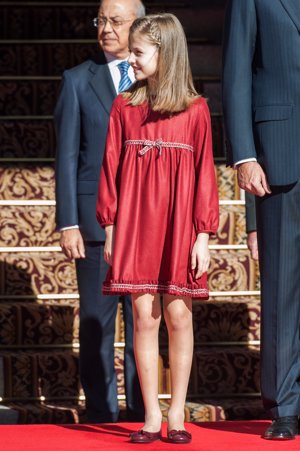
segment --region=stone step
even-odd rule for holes
[[[215,238],[210,238],[210,245],[246,245],[246,236],[245,205],[220,205],[219,227]],[[219,193],[221,198],[221,192]]]
[[[1,395],[5,404],[9,401],[17,400],[30,400],[34,398],[40,399],[40,396],[45,396],[53,398],[62,398],[77,397],[81,394],[78,376],[78,352],[68,351],[45,352],[21,351],[14,352],[0,351],[0,358],[2,365],[1,379],[4,381]]]
[[[36,78],[26,79],[10,80],[8,76],[6,80],[0,79],[0,90],[1,94],[0,103],[0,116],[48,116],[53,114],[58,96],[60,81],[59,79],[34,79]],[[198,78],[195,81],[196,88],[200,94],[207,98],[211,113],[220,115],[222,113],[221,100],[221,92],[220,83],[218,79],[216,81],[204,80]]]
[[[22,162],[2,163],[0,169],[0,200],[13,200],[17,201],[24,200],[37,200],[46,201],[55,199],[54,186],[54,162],[46,163],[39,162],[27,163]],[[236,201],[241,199],[241,193],[237,186],[236,171],[229,167],[222,161],[216,161],[215,166],[220,199],[223,201]]]
[[[1,373],[0,376],[3,381],[3,386],[0,395],[5,405],[9,402],[38,400],[42,397],[53,400],[79,400],[83,395],[83,391],[79,379],[79,350],[59,350],[24,350],[10,351],[0,350]],[[124,376],[123,372],[124,362],[124,353],[122,348],[115,348],[114,360],[117,378],[118,391],[118,395],[124,395]],[[164,389],[163,381],[160,386]]]
[[[240,344],[241,346],[256,342],[259,343],[260,337],[260,301],[258,296],[249,296],[227,297],[223,296],[218,298],[211,297],[208,301],[193,300],[193,323],[195,348],[202,349],[207,346],[216,346],[216,345],[232,347]],[[160,332],[160,343],[167,344],[167,334],[166,327],[162,326]]]
[[[219,163],[215,164],[216,172],[217,185],[218,185],[219,198],[224,201],[236,200],[240,200],[243,196],[240,189],[238,185],[236,171],[226,165],[223,160]]]
[[[20,246],[33,247],[60,246],[60,233],[55,230],[55,205],[5,205],[1,206],[0,229],[0,247],[10,246],[13,247],[22,247]],[[216,238],[212,238],[210,242],[213,245],[245,245],[246,241],[245,224],[245,209],[244,205],[220,205],[220,224]]]
[[[25,351],[21,350],[13,352],[1,350],[0,354],[1,368],[1,378],[4,382],[1,392],[1,397],[5,406],[8,402],[29,401],[44,398],[48,400],[77,400],[84,395],[79,381],[78,350]],[[197,347],[194,352],[192,368],[188,391],[189,399],[202,397],[229,398],[241,396],[258,396],[260,391],[259,382],[259,346],[254,346],[225,348],[221,347],[208,347],[203,345],[202,349]],[[161,347],[160,352],[158,372],[159,395],[169,395],[171,391],[171,382],[167,347]],[[124,352],[123,348],[115,348],[115,364],[118,388],[118,395],[124,395]]]
[[[8,406],[0,405],[0,425],[14,424],[18,424],[19,414],[18,415],[18,410]]]
[[[74,262],[67,259],[62,252],[48,252],[43,249],[38,252],[4,252],[0,253],[0,279],[2,282],[0,295],[11,296],[35,296],[39,294],[49,295],[58,294],[63,294],[74,295],[78,293]]]
[[[45,159],[54,158],[55,154],[55,136],[53,120],[52,118],[33,118],[20,116],[20,117],[11,119],[7,118],[2,118],[0,122],[0,158],[11,158],[16,159],[20,158],[35,159]]]
[[[15,163],[11,164],[2,164],[0,167],[0,199],[3,200],[54,200],[55,196],[54,163],[48,164],[30,164]]]
[[[223,249],[210,250],[211,260],[208,275],[208,285],[211,292],[218,291],[216,292],[247,291],[254,291],[259,290],[259,282],[258,265],[251,258],[248,249],[233,249],[229,250]]]
[[[17,247],[23,246],[31,247],[60,246],[60,233],[55,230],[55,206],[48,205],[44,206],[39,205],[27,206],[18,206],[13,205],[9,206],[1,206],[0,229],[0,247],[8,246]]]
[[[55,136],[52,116],[17,116],[2,116],[0,126],[0,158],[13,159],[23,158],[32,159],[42,159],[54,158],[55,154]],[[224,158],[225,153],[224,146],[224,136],[222,116],[218,113],[212,113],[211,123],[212,121],[213,148],[215,158]],[[30,109],[23,104],[23,108]]]
[[[64,70],[75,66],[93,56],[97,51],[97,43],[92,40],[86,42],[78,40],[65,42],[61,39],[56,41],[30,41],[20,40],[16,42],[12,41],[8,44],[0,42],[0,75],[4,76],[13,75],[36,75],[61,75]],[[220,76],[221,72],[221,45],[201,44],[193,40],[189,42],[189,52],[192,71],[195,76]]]
[[[71,346],[79,343],[79,299],[76,304],[64,301],[55,301],[55,303],[41,302],[43,303],[27,302],[0,302],[0,349],[10,348],[17,349],[17,348],[26,350],[52,347],[54,352],[58,350],[60,346]]]
[[[96,30],[92,24],[92,18],[97,16],[99,2],[76,5],[76,3],[49,4],[38,2],[34,9],[25,4],[20,4],[16,5],[12,2],[2,8],[2,13],[0,21],[0,39],[31,39],[35,38],[42,39],[81,39],[91,38],[96,39]],[[155,2],[147,3],[147,13],[164,12],[168,12],[176,15],[181,22],[188,36],[196,36],[200,35],[208,39],[220,41],[222,33],[223,15],[224,8],[223,5],[210,5],[202,6],[200,1],[194,6],[185,7],[183,2],[180,4],[174,2],[157,5]]]
[[[0,165],[0,200],[15,201],[47,201],[56,199],[55,198],[54,164],[20,163],[9,163]],[[240,191],[237,186],[236,177],[236,173],[231,167],[226,167],[225,163],[216,163],[215,167],[220,200],[225,201],[232,201],[240,199]]]
[[[55,300],[51,300],[34,302],[30,300],[15,301],[11,300],[7,301],[2,300],[0,304],[0,349],[17,349],[30,350],[43,348],[57,350],[61,347],[78,347],[79,339],[79,300]],[[205,301],[193,301],[193,321],[195,348],[219,345],[231,347],[239,345],[243,346],[260,340],[260,303],[258,297],[248,296],[222,298]],[[116,320],[116,328],[115,339],[116,347],[120,347],[124,340],[124,331],[122,307],[120,303]],[[165,347],[168,342],[168,336],[166,326],[163,320],[160,330],[160,344]]]
[[[32,159],[42,159],[54,158],[55,154],[55,136],[52,116],[30,117],[16,116],[14,117],[1,117],[0,126],[0,158],[13,159],[23,158]],[[222,118],[218,115],[213,115],[212,120],[212,128],[214,156],[217,158],[224,157],[224,135]]]
[[[56,424],[82,424],[88,422],[85,415],[84,402],[50,401],[15,402],[8,404],[8,409],[14,412],[13,418],[10,418],[10,422],[1,422],[2,417],[0,417],[0,424],[47,424],[51,423]],[[187,400],[185,404],[185,422],[201,422],[208,421],[265,419],[266,415],[263,410],[259,397],[254,398],[218,399],[203,399]],[[170,401],[166,400],[160,400],[159,402],[163,417],[163,421],[167,421],[167,413]],[[120,420],[126,420],[124,401],[120,401]]]
[[[188,391],[188,397],[224,397],[233,398],[237,396],[247,396],[258,395],[260,391],[260,376],[259,369],[260,357],[259,346],[250,345],[246,347],[235,346],[229,347],[216,346],[210,347],[203,344],[202,348],[196,347],[194,351],[192,368]],[[161,393],[171,393],[171,382],[167,347],[160,348],[159,385]]]
[[[30,157],[27,162],[22,162],[21,158],[19,164],[17,161],[2,163],[0,167],[0,200],[12,200],[16,201],[25,200],[37,200],[46,201],[55,199],[54,188],[54,161],[43,163],[43,160],[30,162]],[[231,168],[226,166],[223,161],[216,161],[215,167],[220,199],[223,201],[236,201],[241,199],[241,194],[237,185],[236,172]]]
[[[6,405],[10,410],[14,412],[14,420],[9,423],[2,423],[0,418],[0,424],[68,424],[87,423],[87,419],[85,415],[85,408],[83,402],[59,401],[53,401],[49,402],[41,401],[25,401],[21,402],[7,402]]]
[[[189,410],[189,417],[186,416],[186,421],[198,422],[199,421],[216,421],[229,420],[233,421],[244,420],[258,420],[269,419],[269,418],[263,408],[260,396],[256,396],[252,397],[246,397],[242,398],[238,397],[234,398],[220,398],[217,400],[213,398],[206,398],[190,400],[186,404]],[[198,406],[202,406],[205,408],[200,410]]]
[[[13,296],[35,296],[41,294],[49,296],[55,294],[77,294],[77,287],[74,262],[66,258],[63,253],[55,250],[39,249],[26,249],[22,250],[13,248],[10,253],[8,249],[0,253],[0,278],[3,282],[1,288],[0,295]],[[211,292],[252,291],[258,289],[258,272],[256,264],[251,259],[247,249],[212,249],[210,268],[208,274],[208,284]]]
[[[215,347],[207,349],[204,345],[202,349],[196,348],[194,353],[192,370],[188,393],[197,396],[206,396],[217,395],[230,397],[237,394],[256,394],[260,392],[260,351],[258,346],[250,346],[247,348],[235,347],[225,348],[221,347],[219,348]]]

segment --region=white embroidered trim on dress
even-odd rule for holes
[[[111,291],[111,289],[124,290],[150,290],[148,291],[157,290],[170,290],[178,292],[181,294],[191,295],[195,295],[208,294],[208,290],[205,288],[191,289],[184,287],[179,287],[175,285],[151,284],[141,284],[119,283],[109,283],[109,286],[103,286],[103,291]]]
[[[165,142],[161,139],[159,139],[155,141],[147,140],[126,140],[125,142],[125,146],[129,144],[139,145],[143,145],[144,147],[137,153],[141,156],[142,156],[150,150],[156,147],[159,151],[159,155],[161,155],[162,149],[162,147],[170,147],[183,149],[188,150],[192,152],[194,152],[194,148],[191,146],[186,144],[173,142]]]

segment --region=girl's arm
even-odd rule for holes
[[[96,216],[101,227],[105,228],[106,226],[115,224],[118,204],[117,177],[122,146],[122,129],[120,109],[120,99],[118,98],[114,101],[111,112],[108,129],[104,156],[100,174],[97,203],[96,208]]]
[[[114,242],[115,226],[113,225],[107,225],[105,228],[106,237],[104,249],[104,258],[106,262],[108,265],[112,265],[112,259],[114,246]]]
[[[197,279],[201,277],[203,273],[207,272],[209,267],[210,259],[210,255],[208,246],[209,234],[207,233],[199,233],[193,247],[191,255],[191,269],[196,271],[195,274],[195,278]]]
[[[194,143],[195,151],[194,155],[195,161],[195,178],[196,176],[193,216],[194,225],[197,235],[200,233],[215,234],[218,228],[219,222],[219,202],[214,163],[212,145],[211,123],[209,110],[205,100],[200,98],[198,113],[194,133]]]
[[[203,98],[200,104],[199,115],[194,136],[195,136],[195,173],[196,177],[193,219],[197,237],[192,250],[191,259],[191,269],[196,270],[195,275],[196,279],[208,270],[210,259],[208,244],[210,234],[216,233],[219,222],[219,203],[214,164],[212,146],[212,140],[210,114],[206,103]]]

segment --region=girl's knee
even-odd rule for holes
[[[190,311],[185,307],[186,308],[179,308],[165,314],[165,319],[169,330],[176,331],[185,330],[192,326],[192,316]]]
[[[160,318],[153,318],[153,316],[145,315],[136,315],[135,320],[135,331],[138,332],[153,332],[158,331],[160,323]]]

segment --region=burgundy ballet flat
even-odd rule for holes
[[[170,430],[172,431],[168,431],[167,435],[169,443],[180,444],[187,444],[191,442],[192,438],[192,436],[188,431],[184,430]]]
[[[140,443],[138,444],[147,443],[151,443],[158,440],[161,440],[162,436],[161,434],[161,430],[157,432],[151,432],[145,431],[141,429],[130,434],[130,442],[133,443]]]

